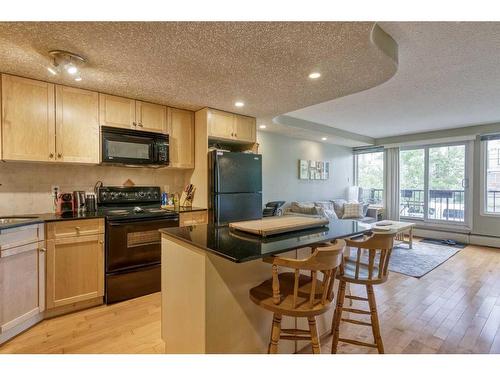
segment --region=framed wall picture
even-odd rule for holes
[[[330,171],[330,161],[323,161],[305,160],[299,159],[299,179],[306,180],[306,179],[313,180],[325,180],[329,179]]]
[[[299,160],[299,179],[308,179],[310,178],[309,169],[309,161],[305,160]]]

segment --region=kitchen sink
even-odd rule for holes
[[[5,217],[0,217],[0,224],[10,224],[19,223],[25,221],[29,221],[35,219],[37,219],[37,217],[33,216],[34,217],[23,216],[25,217],[13,216],[7,216]]]

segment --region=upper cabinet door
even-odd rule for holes
[[[166,107],[162,105],[155,104],[146,102],[136,101],[136,113],[137,129],[141,130],[165,133],[167,132],[167,122]]]
[[[54,94],[54,85],[49,83],[2,74],[2,122],[3,132],[2,136],[3,160],[50,161],[55,161],[55,127]]]
[[[239,115],[235,115],[235,119],[234,136],[237,140],[242,141],[254,143],[256,142],[256,119],[252,117],[245,116]]]
[[[168,108],[168,123],[169,145],[170,166],[177,168],[194,168],[194,113],[190,111],[172,108]]]
[[[208,136],[210,137],[228,139],[234,139],[234,115],[231,113],[210,109],[208,113]]]
[[[57,85],[56,90],[56,161],[87,163],[99,163],[99,124],[98,117],[99,113],[98,98],[98,93],[95,92]]]
[[[135,129],[136,120],[135,111],[135,100],[131,99],[103,94],[99,94],[99,102],[100,110],[99,121],[100,125],[124,128]]]

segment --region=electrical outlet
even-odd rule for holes
[[[58,185],[53,185],[51,188],[52,196],[56,199],[59,192],[60,189]]]

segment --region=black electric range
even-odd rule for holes
[[[161,287],[161,238],[159,229],[179,226],[179,214],[161,209],[161,192],[159,187],[135,187],[100,187],[97,191],[98,210],[106,218],[105,247],[105,300],[108,304],[125,300],[160,291]]]

